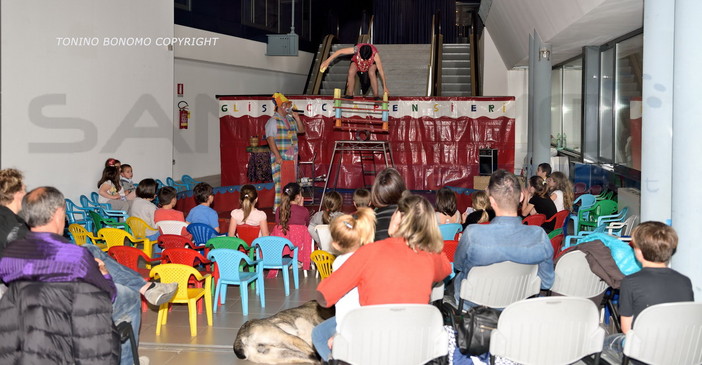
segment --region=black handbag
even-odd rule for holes
[[[465,312],[456,315],[454,320],[456,332],[456,345],[462,354],[467,355],[480,355],[489,351],[490,338],[492,330],[496,329],[499,317],[501,311],[485,306],[476,306]]]

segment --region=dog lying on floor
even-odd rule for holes
[[[320,360],[313,347],[311,338],[312,330],[318,324],[334,315],[334,310],[330,308],[324,308],[318,305],[316,301],[310,301],[300,306],[284,310],[268,318],[248,320],[238,331],[233,347],[236,357],[259,363],[270,364],[304,363],[319,364]]]

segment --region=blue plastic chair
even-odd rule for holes
[[[204,246],[207,242],[211,238],[219,236],[223,236],[225,234],[220,234],[215,231],[215,229],[208,225],[203,223],[192,223],[187,226],[187,230],[192,236],[192,242],[199,246]]]
[[[155,179],[155,180],[157,184],[157,191],[161,189],[163,187],[168,185],[166,184],[165,184],[159,179]]]
[[[297,265],[298,259],[298,248],[293,245],[287,238],[272,236],[260,237],[255,239],[252,244],[255,248],[257,260],[263,260],[262,265],[262,269],[282,269],[285,291],[285,295],[289,296],[289,275],[288,270],[292,267],[295,289],[299,289],[299,270]],[[286,246],[293,252],[293,258],[283,256],[283,251]]]
[[[583,194],[576,199],[573,203],[573,207],[575,207],[574,214],[570,214],[570,218],[574,223],[574,231],[579,233],[579,225],[578,216],[577,212],[581,209],[590,210],[594,206],[597,201],[596,197],[591,194]]]
[[[188,186],[188,190],[192,190],[196,184],[200,183],[200,181],[198,181],[194,180],[191,176],[187,175],[183,175],[181,179],[182,182]]]
[[[89,216],[88,211],[91,209],[81,207],[77,205],[69,199],[67,198],[65,199],[66,207],[66,217],[69,224],[78,224],[83,225],[85,229],[91,232],[93,231],[92,226],[92,220]]]
[[[85,195],[81,195],[79,198],[82,207],[85,208],[93,210],[97,208],[111,209],[111,205],[107,203],[98,203],[96,198],[95,202],[89,198]],[[96,194],[98,193],[94,193],[92,194]]]
[[[88,199],[85,195],[80,195],[80,202],[84,209],[95,211],[99,214],[104,218],[109,219],[116,219],[117,221],[126,222],[128,215],[126,211],[118,210],[111,209],[111,205],[108,203],[98,203],[96,197],[93,202],[93,200]],[[91,195],[98,195],[94,191]]]
[[[189,190],[187,184],[184,184],[178,183],[171,177],[167,177],[166,179],[166,183],[168,186],[176,188],[177,192],[185,191]]]
[[[209,260],[216,263],[219,271],[219,278],[216,283],[216,285],[213,310],[216,314],[218,305],[226,303],[227,285],[239,285],[243,314],[248,315],[248,285],[257,281],[259,285],[255,285],[256,293],[260,297],[261,307],[265,309],[265,298],[263,268],[261,264],[261,260],[252,260],[246,255],[236,250],[222,248],[211,250],[207,256]],[[243,271],[239,266],[244,263],[247,265],[255,268],[255,272],[251,272]]]
[[[443,240],[455,240],[455,236],[460,232],[461,232],[463,228],[462,224],[458,223],[448,223],[446,224],[440,224],[439,227],[440,230],[443,238]]]

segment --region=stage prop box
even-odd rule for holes
[[[479,97],[473,98],[451,97],[401,97],[389,99],[389,133],[371,134],[371,140],[390,140],[395,167],[404,175],[408,190],[434,190],[446,185],[473,188],[473,177],[479,175],[479,149],[498,149],[498,168],[514,171],[515,138],[514,97]],[[271,98],[265,97],[217,96],[220,103],[220,144],[222,186],[248,184],[247,165],[250,156],[246,151],[250,137],[257,136],[265,142],[265,124],[274,112]],[[354,140],[354,132],[334,130],[334,116],[333,99],[329,97],[288,96],[297,108],[305,111],[301,118],[307,129],[306,133],[299,135],[300,161],[314,161],[314,177],[327,174],[335,140]],[[344,153],[335,160],[341,164],[337,187],[351,189],[361,187],[363,183],[361,156],[357,153]],[[374,160],[378,172],[385,163],[379,153]],[[344,111],[344,117],[354,114]],[[366,159],[364,163],[367,169],[370,163]],[[363,113],[359,111],[358,116],[363,118]],[[367,108],[366,104],[358,108]]]

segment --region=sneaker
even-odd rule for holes
[[[153,282],[149,288],[145,291],[144,296],[147,301],[148,302],[153,305],[159,306],[170,301],[174,296],[177,290],[178,284],[176,283],[159,283]]]
[[[145,356],[139,356],[139,364],[142,365],[148,365],[150,364],[150,360],[149,357]]]

